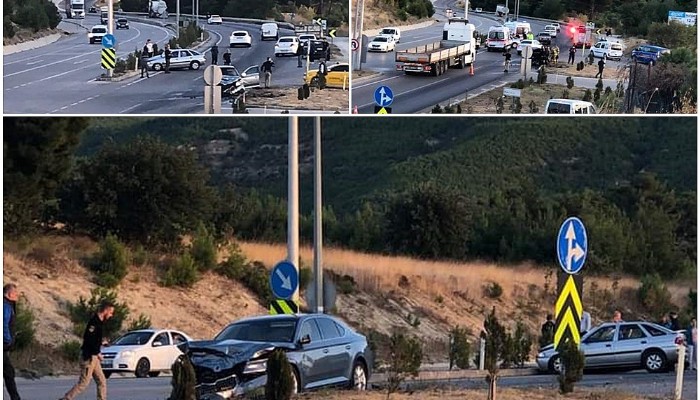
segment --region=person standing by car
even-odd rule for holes
[[[170,62],[172,55],[169,42],[165,46],[164,54],[165,62],[165,73],[168,74],[170,73]]]
[[[147,40],[142,51],[142,54],[145,54],[147,58],[150,58],[154,56],[154,46],[150,39],[147,39]]]
[[[225,65],[231,65],[231,53],[229,49],[227,49],[223,56],[224,64]]]
[[[327,67],[325,63],[322,59],[319,63],[318,71],[319,81],[319,88],[321,89],[325,88],[326,84]]]
[[[265,88],[269,88],[271,83],[272,68],[274,67],[274,63],[270,57],[268,57],[266,61],[262,64],[261,68],[264,74],[264,84]]]
[[[218,47],[216,44],[214,44],[211,49],[212,63],[212,65],[217,65],[218,63],[218,56],[219,52]]]
[[[103,358],[101,351],[101,346],[107,343],[103,335],[103,329],[104,323],[112,317],[114,312],[114,305],[108,302],[103,302],[87,324],[83,336],[83,343],[81,347],[80,377],[78,381],[64,396],[61,400],[72,400],[88,386],[90,377],[93,377],[97,386],[97,400],[107,400],[107,392],[106,379],[101,367],[101,362]]]
[[[145,77],[144,76],[144,71],[147,78],[151,77],[149,75],[147,62],[149,58],[148,54],[146,51],[142,51],[140,62],[141,64],[140,72],[141,70],[141,78]]]
[[[689,369],[696,370],[697,368],[697,348],[696,350],[697,334],[696,319],[692,318],[686,332],[687,343],[688,347]]]
[[[673,311],[669,313],[669,315],[671,327],[670,329],[674,331],[678,331],[682,329],[680,322],[678,318],[678,314],[674,311]]]
[[[503,54],[504,58],[505,56],[504,63],[504,73],[508,73],[510,65],[512,56],[510,52],[510,48],[508,48],[504,47]]]
[[[297,46],[297,50],[296,54],[298,59],[298,63],[297,67],[300,68],[302,68],[302,62],[303,56],[305,52],[305,48],[304,46],[300,44],[301,45]],[[310,49],[310,44],[308,48]]]
[[[541,331],[540,346],[543,347],[553,342],[554,338],[555,328],[555,324],[553,321],[553,316],[551,313],[546,315],[546,322],[542,324]]]
[[[19,297],[19,292],[16,285],[11,282],[3,286],[3,295],[4,293],[3,303],[3,377],[6,388],[11,400],[20,400],[20,396],[18,392],[15,380],[15,370],[11,362],[10,353],[15,342],[15,331],[16,303]]]
[[[574,64],[575,62],[575,58],[576,50],[575,46],[572,45],[570,49],[569,48],[569,53],[568,64]]]
[[[613,316],[612,322],[617,323],[624,322],[622,319],[622,315],[621,311],[617,310],[615,310]]]

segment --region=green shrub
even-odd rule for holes
[[[513,335],[513,354],[512,358],[513,364],[522,367],[529,360],[533,336],[527,329],[523,322],[519,320],[516,324],[516,329]]]
[[[646,311],[651,315],[656,316],[664,314],[673,307],[671,300],[671,295],[658,273],[642,276],[640,286],[638,289],[638,299]]]
[[[566,85],[568,89],[572,89],[574,86],[575,85],[574,80],[572,77],[568,76],[566,79]]]
[[[467,339],[468,339],[468,330],[459,326],[455,326],[450,333],[450,341],[449,360],[450,370],[452,369],[453,365],[460,369],[465,369],[469,368],[469,360],[471,356],[471,346]]]
[[[564,370],[564,375],[560,374],[558,377],[561,393],[571,393],[574,389],[574,383],[580,381],[583,376],[583,370],[585,361],[585,357],[573,340],[567,340],[563,345],[560,352],[561,359]]]
[[[145,265],[148,261],[149,256],[147,251],[142,244],[138,244],[134,250],[132,252],[132,263],[138,266],[142,266]]]
[[[98,276],[98,284],[105,287],[112,288],[118,285],[128,272],[129,256],[126,246],[120,242],[118,238],[112,234],[108,234],[105,239],[101,242],[99,251],[96,256],[96,261],[91,265],[92,269]]]
[[[140,314],[138,318],[134,320],[132,320],[129,326],[128,330],[130,331],[144,329],[148,329],[152,327],[151,318],[144,314]]]
[[[269,271],[260,261],[255,261],[247,267],[241,280],[244,285],[254,293],[257,295],[263,305],[267,306],[274,300],[269,283]]]
[[[488,284],[485,289],[485,293],[489,298],[494,299],[499,299],[503,292],[501,285],[496,282],[491,282],[493,283]]]
[[[72,340],[67,342],[62,343],[60,347],[60,351],[63,357],[67,360],[73,362],[78,362],[81,357],[81,343],[76,340]]]
[[[265,387],[265,396],[267,400],[290,400],[294,388],[294,384],[292,378],[292,368],[287,359],[286,353],[280,349],[275,349],[269,357],[267,363],[267,381]]]
[[[584,101],[590,102],[593,96],[591,90],[589,89],[587,89],[584,94],[583,98],[581,99]]]
[[[35,330],[34,325],[35,317],[33,312],[23,299],[20,299],[16,304],[16,310],[17,314],[15,320],[15,338],[14,347],[19,350],[27,348],[34,342],[35,336]]]
[[[200,223],[197,229],[190,252],[196,266],[199,271],[208,271],[215,268],[217,259],[216,247],[213,236],[208,232],[204,224]]]
[[[171,383],[172,389],[169,400],[196,400],[196,394],[195,389],[196,381],[196,377],[193,365],[186,355],[180,355],[175,361],[171,367],[172,375]]]
[[[336,286],[337,292],[343,294],[347,295],[356,293],[357,289],[357,284],[353,277],[349,275],[344,274],[344,275],[337,274],[332,271],[328,271],[324,273],[327,274],[332,279]]]
[[[177,286],[186,287],[190,287],[194,285],[199,278],[199,275],[193,259],[189,254],[184,254],[170,264],[162,280],[162,284],[167,287]]]
[[[77,335],[82,337],[86,324],[93,316],[102,302],[107,301],[114,305],[114,313],[113,317],[105,322],[103,330],[106,337],[110,338],[114,338],[121,329],[123,323],[129,315],[129,310],[126,303],[118,303],[117,298],[117,292],[105,288],[97,287],[91,291],[91,295],[90,299],[86,299],[81,296],[76,304],[68,303],[68,309],[70,318],[74,325],[74,331]]]
[[[15,26],[12,22],[9,15],[5,15],[3,18],[3,37],[6,38],[11,38],[15,36],[16,32]]]
[[[419,339],[407,336],[402,333],[396,332],[391,337],[389,341],[389,354],[387,374],[387,389],[388,395],[397,391],[404,380],[410,376],[417,376],[421,365],[423,352],[421,343]]]
[[[443,113],[443,111],[440,105],[438,104],[436,104],[434,108],[431,111],[431,113],[438,114]]]
[[[124,73],[126,72],[128,67],[127,62],[128,61],[122,58],[118,58],[115,64],[114,73]]]

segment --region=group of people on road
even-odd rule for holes
[[[146,78],[150,78],[148,67],[147,63],[149,59],[159,54],[155,54],[158,53],[156,45],[148,38],[141,52],[140,66],[141,78],[143,78],[145,74]],[[169,43],[166,43],[164,47],[163,54],[165,61],[164,68],[164,72],[168,74],[170,73],[170,64],[172,56],[172,52]]]
[[[107,400],[107,389],[106,378],[102,370],[101,363],[103,356],[101,352],[101,347],[108,343],[103,328],[106,321],[113,317],[114,311],[114,305],[104,300],[98,307],[95,313],[87,323],[83,335],[83,341],[81,346],[80,369],[80,376],[78,382],[59,400],[72,400],[88,387],[91,377],[96,382],[97,390],[97,400]],[[16,339],[16,330],[15,323],[17,316],[17,308],[16,304],[20,295],[17,285],[13,283],[4,284],[3,291],[3,376],[5,385],[11,400],[21,400],[15,381],[15,370],[10,357],[10,352],[14,350]]]

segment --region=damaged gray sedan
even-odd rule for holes
[[[372,357],[366,338],[336,318],[322,314],[303,314],[254,317],[238,321],[227,326],[212,340],[188,342],[186,351],[194,367],[196,375],[196,392],[198,400],[229,399],[260,390],[265,386],[267,359],[273,350],[279,348],[285,350],[293,371],[294,393],[329,386],[343,386],[356,390],[365,390],[371,373]]]

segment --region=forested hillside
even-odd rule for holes
[[[402,118],[365,120],[338,118],[324,119],[324,233],[328,244],[365,251],[412,255],[427,259],[484,260],[552,264],[554,237],[562,220],[569,215],[580,215],[589,230],[590,248],[587,270],[600,273],[627,273],[641,276],[658,273],[667,279],[694,276],[696,269],[696,120],[675,118],[618,118],[585,118],[511,119]],[[285,241],[286,224],[287,119],[92,119],[77,148],[71,144],[75,134],[63,133],[66,142],[25,154],[31,158],[55,148],[81,155],[76,164],[51,162],[50,167],[58,170],[49,177],[54,190],[27,197],[35,172],[18,170],[14,160],[6,160],[5,182],[16,182],[16,187],[6,187],[5,230],[19,235],[37,219],[64,223],[68,229],[100,237],[111,231],[126,240],[155,245],[171,243],[180,234],[193,232],[201,221],[220,237],[233,234],[242,239],[260,241]],[[302,235],[306,241],[311,239],[312,119],[301,119]],[[6,145],[26,152],[29,145],[20,134],[6,137]],[[32,131],[26,124],[8,130],[7,121],[5,132]],[[56,125],[57,133],[67,127]]]

